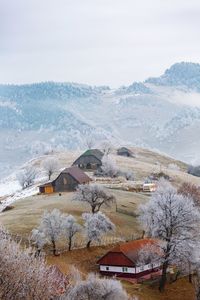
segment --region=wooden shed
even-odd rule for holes
[[[90,149],[86,151],[79,157],[79,158],[74,161],[73,166],[76,165],[80,168],[83,169],[90,169],[95,170],[99,168],[102,164],[102,159],[104,154],[98,149]]]
[[[51,194],[49,193],[57,192],[74,191],[79,184],[86,184],[90,182],[91,180],[81,169],[76,166],[72,166],[72,167],[64,169],[55,179],[44,184],[39,186],[39,189],[40,193]]]
[[[129,157],[134,157],[134,156],[133,152],[129,149],[125,147],[122,147],[117,150],[117,154],[122,156]]]

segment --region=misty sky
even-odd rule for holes
[[[109,85],[115,87],[143,80],[150,76],[157,76],[163,73],[165,69],[175,62],[185,61],[200,62],[200,0],[195,0],[0,0],[0,83],[23,83],[45,81],[69,81],[87,83],[94,85]]]

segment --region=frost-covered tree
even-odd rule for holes
[[[59,168],[58,160],[52,157],[53,158],[49,158],[45,159],[42,165],[46,172],[48,176],[49,181],[50,180],[53,173],[55,173]]]
[[[109,206],[116,201],[115,197],[106,191],[106,190],[102,185],[96,184],[88,184],[86,185],[79,185],[77,189],[77,191],[72,199],[71,200],[84,202],[89,204],[93,213],[97,213],[100,209],[103,204],[107,207],[111,207]]]
[[[72,285],[67,295],[62,298],[64,300],[118,300],[127,300],[129,299],[127,294],[125,290],[124,290],[120,281],[112,279],[99,278],[97,275],[93,274],[89,274],[85,280],[81,278],[81,280],[76,281],[74,285]],[[136,298],[133,298],[133,300],[136,300]]]
[[[158,241],[156,242],[155,240],[155,243],[151,243],[147,244],[139,251],[138,255],[137,264],[138,266],[142,266],[148,264],[160,264],[162,260],[162,257],[161,246]]]
[[[111,152],[113,148],[112,144],[108,141],[103,141],[100,146],[104,154],[105,155],[109,155]]]
[[[64,216],[63,226],[64,230],[64,234],[68,241],[68,249],[70,252],[72,245],[73,239],[76,234],[82,230],[82,227],[79,225],[74,217],[75,216],[69,215],[65,217]]]
[[[65,216],[57,209],[53,209],[51,212],[45,211],[43,215],[39,226],[37,229],[44,234],[45,238],[48,242],[49,243],[51,243],[53,248],[53,254],[56,255],[56,242],[60,240],[60,239],[63,235],[64,227],[64,220]]]
[[[102,159],[102,163],[101,170],[103,176],[105,176],[112,177],[112,178],[117,176],[118,175],[119,169],[116,164],[116,163],[110,156],[106,155],[104,155]]]
[[[37,175],[37,171],[35,167],[31,166],[29,166],[25,168],[16,175],[16,177],[18,181],[23,189],[28,187],[32,185],[33,184],[35,179]]]
[[[162,275],[159,288],[162,292],[165,286],[167,270],[169,265],[177,261],[178,257],[183,256],[183,250],[185,255],[190,252],[187,245],[191,246],[196,244],[199,238],[198,230],[200,223],[200,214],[191,198],[185,197],[177,193],[176,189],[171,186],[168,182],[162,180],[156,191],[148,203],[142,206],[140,212],[140,220],[148,236],[157,238],[161,241],[160,246],[162,253],[163,251],[162,262]]]
[[[8,300],[31,299],[38,299],[48,300],[58,296],[61,291],[65,292],[68,281],[65,276],[58,276],[58,271],[54,267],[47,266],[43,256],[36,257],[34,251],[29,248],[25,248],[13,241],[7,233],[1,228],[0,231],[0,299]]]
[[[115,225],[111,222],[109,218],[102,213],[100,212],[99,212],[95,214],[91,213],[84,213],[83,212],[82,217],[84,221],[84,225],[87,238],[87,248],[89,248],[92,241],[100,241],[102,236],[107,233],[112,232],[115,230]]]
[[[39,255],[45,244],[48,242],[46,238],[45,233],[37,229],[33,229],[31,235],[30,239],[32,243],[36,248],[36,255]]]
[[[95,145],[95,138],[92,136],[87,136],[85,139],[85,144],[87,148],[88,149],[92,149]]]

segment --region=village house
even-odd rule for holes
[[[102,275],[111,276],[121,277],[132,278],[138,279],[145,276],[147,277],[152,275],[156,273],[160,275],[161,269],[161,265],[158,263],[151,263],[150,261],[143,264],[138,265],[139,253],[143,248],[148,246],[155,245],[157,243],[154,239],[145,239],[135,240],[120,244],[115,247],[98,260],[97,264],[99,265],[99,270]]]
[[[39,186],[39,189],[40,193],[44,193],[49,194],[55,192],[74,191],[79,184],[86,184],[90,182],[91,180],[81,169],[76,166],[72,166],[74,167],[67,168],[62,171],[55,179]]]
[[[129,157],[134,157],[134,156],[131,150],[125,147],[122,147],[117,150],[117,154],[122,156]]]
[[[102,164],[102,159],[104,154],[99,150],[97,149],[90,149],[86,151],[79,157],[79,158],[74,161],[73,166],[76,165],[80,168],[83,169],[91,169],[95,170],[99,168]]]

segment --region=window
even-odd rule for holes
[[[66,185],[67,185],[67,179],[65,178],[63,178],[63,184]]]
[[[107,271],[109,271],[109,267],[107,265],[106,270]]]
[[[140,268],[140,271],[144,271],[144,267],[142,265]]]
[[[149,269],[153,268],[153,264],[149,264],[148,267]]]
[[[126,267],[122,267],[122,271],[124,272],[128,272],[128,268]]]

